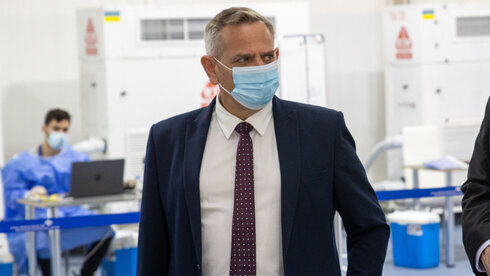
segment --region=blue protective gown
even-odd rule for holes
[[[51,157],[41,157],[35,149],[23,152],[6,164],[2,171],[2,176],[4,188],[5,216],[5,221],[12,220],[23,220],[25,217],[25,209],[23,205],[16,202],[17,198],[24,198],[26,193],[33,187],[37,185],[44,186],[49,194],[60,193],[68,193],[70,189],[71,171],[72,162],[85,161],[89,161],[89,156],[75,151],[69,146],[65,146],[59,154]],[[113,236],[114,234],[110,227],[93,227],[91,228],[74,229],[60,230],[61,250],[68,250],[80,246],[89,244],[104,238]],[[7,233],[10,249],[19,267],[19,271],[23,274],[27,271],[27,257],[25,245],[26,236],[25,233]],[[36,248],[37,256],[41,258],[49,258],[49,237],[47,231],[39,231],[35,233],[36,239]],[[61,207],[58,212],[58,217],[91,215],[93,212],[77,206]],[[46,209],[36,208],[36,218],[47,218],[47,213]]]

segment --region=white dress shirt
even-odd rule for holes
[[[477,252],[476,257],[476,267],[479,272],[486,272],[485,268],[480,260],[483,252],[489,245],[490,247],[490,239],[481,245]]]
[[[202,271],[204,276],[220,276],[229,275],[231,250],[234,197],[236,154],[239,136],[234,129],[242,120],[229,113],[221,104],[217,96],[215,109],[212,115],[200,172],[200,194],[202,245]],[[253,142],[254,167],[256,238],[256,259],[257,275],[262,276],[283,275],[282,241],[281,222],[281,187],[280,170],[272,111],[272,100],[263,109],[245,120],[255,128],[249,133]]]

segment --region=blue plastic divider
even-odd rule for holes
[[[383,191],[377,191],[376,193],[379,201],[393,200],[400,199],[418,198],[429,197],[448,197],[452,196],[463,195],[459,186],[452,186],[450,187],[437,188],[423,189],[397,190]]]
[[[0,222],[0,233],[37,231],[41,231],[59,229],[80,228],[89,227],[106,226],[114,224],[122,224],[139,223],[140,212],[130,212],[132,213],[108,214],[84,216],[64,217],[60,218],[40,219],[29,220],[7,221]]]
[[[87,227],[107,226],[114,224],[122,224],[139,223],[140,212],[132,212],[130,213],[110,214],[83,216],[68,217],[45,219],[24,220],[14,221],[6,221],[0,222],[0,233],[18,232],[39,231],[58,229],[80,228]],[[427,189],[420,189],[400,190],[380,191],[376,192],[379,201],[428,197],[444,197],[462,195],[462,193],[459,186]]]

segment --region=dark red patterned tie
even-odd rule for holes
[[[241,122],[235,129],[240,135],[237,150],[235,180],[234,209],[233,214],[232,239],[232,246],[230,268],[230,275],[233,276],[237,275],[244,276],[256,275],[256,257],[255,234],[255,215],[254,192],[253,152],[253,145],[249,132],[254,128],[249,123]]]

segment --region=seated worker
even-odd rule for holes
[[[65,111],[58,109],[47,112],[42,130],[46,137],[41,145],[21,153],[4,166],[2,170],[2,176],[4,188],[5,216],[5,221],[12,220],[23,220],[25,216],[24,205],[17,203],[18,198],[45,196],[56,194],[68,193],[70,189],[71,167],[73,162],[84,161],[89,161],[89,156],[75,151],[67,144],[67,134],[70,124],[70,115]],[[93,227],[77,229],[65,229],[60,231],[62,251],[69,250],[81,246],[89,246],[81,271],[81,275],[93,275],[108,249],[114,233],[110,227]],[[8,240],[11,251],[19,267],[20,275],[27,274],[26,237],[25,233],[8,233]],[[36,255],[43,275],[51,275],[49,243],[49,237],[47,231],[35,231]],[[90,215],[94,212],[76,206],[59,207],[58,217]],[[46,209],[36,208],[36,219],[47,217]]]

